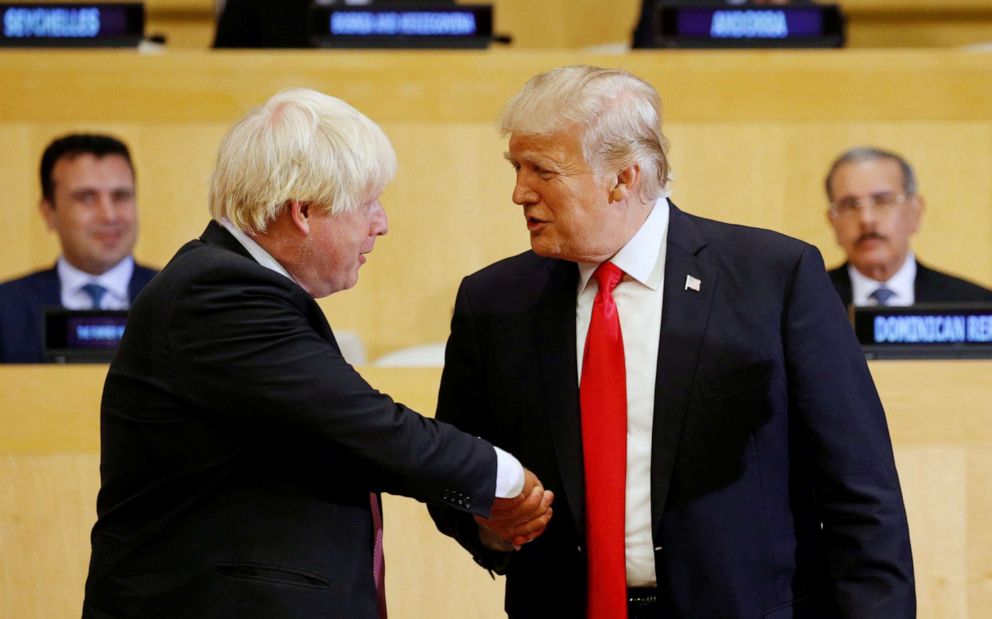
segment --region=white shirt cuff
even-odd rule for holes
[[[495,494],[496,498],[513,498],[518,496],[522,492],[524,485],[524,471],[522,466],[518,460],[511,454],[499,448],[494,446],[497,458],[498,472],[497,470],[496,490]]]

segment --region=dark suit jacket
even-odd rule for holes
[[[489,443],[422,417],[373,389],[343,358],[318,303],[293,281],[256,263],[226,230],[212,222],[201,239],[186,244],[132,306],[127,329],[105,383],[101,415],[101,486],[83,617],[172,618],[242,617],[284,619],[326,617],[370,619],[378,615],[372,572],[373,536],[369,491],[383,491],[436,501],[485,516],[491,508],[496,480],[496,455]]]
[[[965,280],[927,267],[917,260],[917,272],[914,284],[915,303],[992,302],[992,291]],[[848,269],[848,262],[828,272],[829,276],[845,307],[851,304],[853,298],[852,285]]]
[[[61,286],[56,267],[52,267],[23,277],[0,284],[0,363],[44,363],[44,308],[61,307]],[[127,291],[132,302],[158,271],[136,264]]]
[[[672,206],[665,271],[662,319],[660,337],[652,443],[651,513],[661,616],[666,619],[827,617],[908,618],[915,614],[914,578],[906,518],[883,410],[862,354],[826,276],[821,257],[814,247],[772,232],[719,223],[687,215]],[[438,416],[513,451],[556,495],[553,516],[545,533],[510,557],[490,552],[481,547],[472,521],[446,509],[431,508],[440,530],[457,538],[481,564],[507,573],[506,607],[511,617],[583,617],[585,582],[583,465],[575,345],[576,265],[527,253],[498,263],[465,279],[458,294],[439,399]],[[684,289],[687,274],[702,280],[699,292]]]

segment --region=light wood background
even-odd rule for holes
[[[42,619],[78,616],[89,557],[89,532],[95,519],[95,499],[99,484],[99,399],[106,366],[0,366],[0,496],[0,619]],[[917,581],[919,617],[930,619],[981,619],[992,616],[992,494],[992,430],[988,378],[992,373],[992,361],[958,362],[872,362],[870,366],[887,412],[909,520]],[[454,542],[436,532],[423,506],[409,499],[387,496],[384,507],[387,578],[391,618],[502,618],[502,580],[493,580]],[[439,370],[367,368],[360,371],[376,387],[423,412],[433,411],[439,379]]]
[[[0,280],[52,264],[59,248],[35,209],[39,196],[37,166],[44,145],[56,135],[75,130],[109,131],[130,143],[137,166],[140,233],[136,257],[155,266],[164,265],[182,243],[199,234],[207,222],[207,185],[220,137],[239,117],[284,86],[308,86],[342,97],[382,124],[398,150],[399,175],[383,196],[391,226],[362,270],[359,286],[322,302],[335,328],[357,331],[372,358],[403,347],[445,339],[457,284],[464,275],[529,247],[520,209],[511,203],[512,170],[501,158],[506,146],[494,124],[503,103],[535,72],[560,64],[587,63],[622,66],[648,79],[662,94],[665,105],[664,129],[672,143],[675,203],[695,214],[778,230],[818,245],[830,264],[841,259],[824,216],[823,175],[835,154],[855,144],[877,144],[901,152],[915,164],[929,208],[915,245],[922,260],[992,286],[992,55],[947,51],[849,51],[788,52],[648,52],[609,56],[564,52],[319,52],[217,53],[194,51],[149,55],[121,52],[0,52],[0,185],[4,188],[5,224],[0,230]]]

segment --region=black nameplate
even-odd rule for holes
[[[31,4],[15,3],[0,3],[0,47],[74,47],[105,46],[112,47],[135,46],[142,40],[144,33],[144,6],[140,3]]]
[[[126,310],[68,310],[60,308],[52,308],[45,311],[45,320],[44,351],[46,360],[58,363],[81,362],[110,362],[123,335],[128,313]]]
[[[310,42],[315,47],[364,48],[486,48],[492,40],[492,6],[479,4],[421,3],[408,3],[397,2],[364,6],[310,6],[308,26]]]
[[[992,358],[992,304],[923,304],[906,307],[854,307],[851,311],[852,322],[859,341],[869,358]]]
[[[664,48],[810,48],[841,47],[844,42],[844,18],[837,5],[732,5],[724,4],[702,5],[666,5],[656,5],[652,17],[653,47]]]

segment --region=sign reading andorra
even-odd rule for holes
[[[698,48],[713,47],[840,47],[844,39],[844,18],[838,6],[830,4],[732,7],[719,0],[714,0],[709,6],[702,4],[664,3],[656,0],[652,15],[651,38],[640,43],[641,46],[665,48],[670,47]]]
[[[717,38],[784,38],[790,35],[785,13],[780,10],[766,11],[744,10],[721,10],[713,13],[710,30],[710,36]]]

